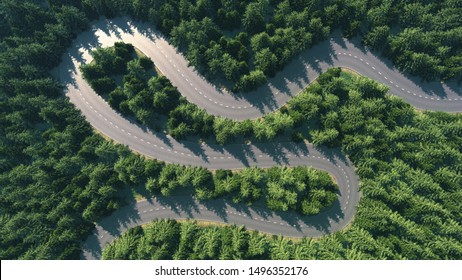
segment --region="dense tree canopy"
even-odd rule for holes
[[[338,69],[332,69],[320,77],[317,84],[313,85],[289,102],[288,113],[295,118],[310,123],[311,139],[317,145],[339,146],[351,158],[361,179],[362,198],[353,225],[346,232],[339,232],[316,241],[303,240],[298,244],[279,238],[266,239],[260,235],[258,244],[265,244],[258,258],[295,259],[458,259],[462,257],[462,245],[460,241],[462,236],[461,216],[462,178],[462,116],[431,112],[417,112],[398,98],[386,95],[387,88],[369,79],[343,73]],[[266,171],[268,183],[266,203],[272,209],[290,209],[294,206],[305,213],[311,213],[313,204],[304,205],[297,194],[304,187],[292,180],[305,177],[296,168],[286,172],[270,169]],[[191,259],[218,258],[233,259],[237,258],[254,259],[256,255],[245,250],[239,255],[227,255],[220,250],[209,256],[194,250],[200,243],[177,255],[178,243],[168,258]],[[262,180],[261,174],[252,174],[252,169],[248,169],[239,176],[250,179],[243,191],[236,192],[235,201],[244,202],[253,201],[255,194],[252,189]],[[182,238],[199,241],[198,237],[210,231],[235,232],[231,227],[224,229],[202,228],[190,223],[189,227],[196,227],[195,231],[182,232]],[[232,174],[221,170],[214,175],[219,190],[238,189],[228,178]],[[105,250],[105,258],[127,258],[116,254],[119,250],[131,252],[118,241]],[[249,238],[259,236],[255,233],[242,232],[241,241],[250,246]],[[337,135],[334,139],[325,138],[333,129]],[[223,236],[214,242],[226,242]],[[304,178],[298,182],[307,182]]]
[[[360,202],[354,228],[369,235],[388,251],[393,253],[393,258],[427,259],[438,258],[460,258],[462,253],[462,245],[459,241],[462,233],[460,203],[455,201],[461,197],[462,135],[462,116],[433,112],[417,112],[398,98],[386,95],[387,88],[369,79],[361,77],[353,78],[334,69],[324,74],[319,81],[291,101],[289,105],[289,116],[300,117],[311,124],[309,128],[312,142],[319,145],[339,146],[354,162],[361,180],[361,189],[364,195]],[[368,252],[357,247],[361,242],[350,231],[343,237],[349,240],[346,246],[358,249],[363,253]],[[336,137],[327,137],[335,131]],[[375,253],[373,257],[386,257]]]
[[[105,247],[103,253],[103,259],[109,260],[126,259],[139,260],[178,259],[222,260],[231,259],[312,259],[318,258],[315,250],[311,239],[304,239],[297,243],[275,236],[270,237],[256,231],[249,232],[242,226],[202,226],[193,221],[178,222],[173,220],[158,220],[152,222],[144,227],[138,227],[131,229],[113,242]]]
[[[155,195],[160,194],[167,196],[181,188],[190,188],[196,198],[203,200],[224,197],[232,199],[235,203],[245,203],[249,205],[257,201],[261,201],[270,209],[280,211],[296,211],[303,215],[314,215],[319,213],[322,209],[331,205],[337,198],[337,187],[330,177],[328,173],[305,167],[288,168],[284,167],[275,167],[268,169],[262,169],[254,167],[235,172],[228,170],[217,170],[213,172],[201,167],[183,167],[178,165],[168,164],[158,172],[150,174],[146,182],[146,189]],[[143,176],[135,173],[133,178],[143,178]],[[127,166],[124,170],[128,170]]]
[[[163,32],[171,38],[172,42],[184,52],[190,63],[211,78],[224,78],[230,82],[234,91],[248,91],[256,88],[281,69],[296,55],[302,50],[327,37],[333,29],[341,28],[345,36],[350,37],[358,35],[363,39],[364,44],[374,49],[379,50],[392,59],[397,66],[403,70],[426,79],[436,78],[462,80],[462,54],[459,46],[462,42],[460,16],[462,8],[458,0],[449,0],[434,2],[425,1],[383,0],[355,0],[299,1],[295,0],[209,1],[181,0],[178,5],[176,0],[124,1],[96,1],[88,0],[83,2],[83,8],[89,15],[104,14],[111,16],[128,13],[139,19],[151,21]]]
[[[94,223],[124,203],[121,190],[136,184],[144,185],[155,192],[169,194],[183,183],[193,187],[196,196],[205,198],[230,191],[230,198],[249,203],[268,193],[267,204],[276,209],[291,209],[313,213],[313,209],[292,199],[303,192],[302,186],[283,176],[288,170],[259,176],[251,169],[235,174],[223,170],[210,175],[203,169],[172,166],[132,155],[127,148],[115,145],[94,134],[90,126],[62,95],[62,87],[49,75],[49,70],[58,65],[61,57],[77,34],[89,27],[90,21],[102,15],[111,17],[124,14],[153,23],[185,53],[189,61],[208,76],[227,79],[236,90],[250,90],[263,83],[299,52],[323,39],[335,28],[341,27],[346,36],[360,35],[366,45],[383,51],[398,67],[427,79],[437,78],[461,80],[461,5],[459,0],[432,1],[376,0],[372,1],[318,0],[193,1],[155,0],[140,1],[98,0],[52,0],[44,2],[0,0],[0,259],[51,259],[79,258],[81,241],[90,233]],[[462,259],[461,193],[462,177],[462,116],[433,112],[417,112],[397,98],[386,96],[386,88],[367,79],[347,77],[335,69],[319,78],[318,82],[292,101],[286,109],[253,125],[243,121],[242,126],[224,119],[207,123],[209,132],[215,129],[218,141],[225,143],[240,134],[254,133],[266,141],[278,131],[265,130],[265,122],[279,123],[310,124],[306,131],[314,144],[341,147],[354,163],[361,178],[363,195],[354,224],[349,230],[314,241],[305,240],[300,247],[280,238],[269,241],[255,233],[246,233],[243,228],[199,230],[195,224],[187,223],[180,228],[172,221],[151,232],[164,231],[181,239],[177,247],[159,233],[157,239],[147,238],[140,251],[128,256],[123,248],[118,256],[110,246],[105,256],[109,258],[320,258]],[[142,74],[149,62],[141,59],[127,62],[126,82],[132,87],[120,87],[104,78],[95,85],[106,91],[113,105],[143,121],[150,119],[143,106],[154,106],[164,113],[173,112],[177,107],[165,107],[165,100],[174,95],[169,83],[161,78],[152,81]],[[101,52],[99,59],[109,69],[121,61],[112,60],[115,52],[125,56],[125,50],[116,46],[112,52]],[[89,73],[100,80],[101,68]],[[125,241],[129,245],[138,243],[138,236]],[[188,126],[187,113],[178,126]],[[232,182],[234,177],[243,177],[239,186]],[[263,180],[268,180],[267,189],[258,188]],[[146,250],[150,243],[162,250]],[[192,110],[186,104],[181,110]]]
[[[269,141],[286,132],[292,130],[294,123],[291,117],[285,112],[271,114],[259,120],[235,121],[210,115],[203,109],[198,108],[195,104],[189,103],[176,89],[165,76],[159,76],[154,73],[152,60],[144,56],[137,57],[132,44],[116,43],[113,47],[97,49],[92,52],[94,60],[90,63],[80,67],[84,77],[90,84],[95,91],[103,97],[108,99],[108,103],[115,109],[134,118],[141,123],[158,131],[166,131],[173,137],[177,139],[184,139],[189,136],[194,136],[198,135],[202,138],[212,139],[221,144],[227,144],[239,137],[249,138],[247,140]],[[122,83],[117,82],[119,75],[123,75]]]

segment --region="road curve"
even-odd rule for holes
[[[161,133],[152,132],[129,121],[113,110],[103,99],[99,97],[83,79],[77,66],[91,59],[89,51],[95,48],[111,46],[114,42],[121,41],[133,44],[152,59],[157,67],[163,72],[187,99],[213,114],[235,119],[245,119],[259,117],[280,107],[317,77],[320,73],[333,66],[343,66],[380,81],[389,81],[398,86],[395,93],[420,108],[454,112],[461,111],[462,100],[451,87],[441,86],[446,97],[437,97],[426,87],[426,91],[367,52],[342,39],[332,39],[310,50],[310,56],[304,53],[258,92],[245,95],[232,95],[222,92],[210,84],[193,69],[187,66],[187,61],[151,27],[141,23],[134,25],[124,18],[112,20],[102,20],[95,24],[91,30],[83,33],[74,42],[74,47],[64,56],[61,65],[52,72],[67,88],[66,94],[74,105],[79,108],[93,127],[110,138],[146,156],[173,163],[201,166],[211,169],[233,169],[248,166],[270,167],[276,165],[304,165],[327,171],[334,176],[339,186],[339,199],[333,207],[314,217],[300,217],[291,213],[280,213],[234,204],[220,200],[202,203],[186,197],[177,197],[148,200],[124,207],[98,223],[94,232],[83,245],[82,258],[100,258],[103,246],[131,227],[148,222],[156,218],[191,218],[240,224],[269,233],[293,236],[319,236],[342,229],[353,219],[359,196],[359,181],[352,163],[338,150],[314,147],[310,144],[272,143],[249,145],[238,144],[225,146],[209,145],[187,142],[179,142]]]
[[[241,94],[229,94],[222,91],[202,78],[193,68],[189,67],[187,60],[156,31],[149,24],[139,23],[134,24],[122,17],[114,20],[100,21],[94,24],[92,30],[83,33],[75,40],[74,49],[64,57],[64,61],[58,69],[68,68],[76,71],[75,67],[83,61],[87,61],[91,58],[89,50],[99,47],[111,46],[118,41],[122,41],[133,44],[152,59],[155,63],[157,68],[161,70],[188,100],[212,114],[238,120],[250,119],[260,117],[279,108],[313,81],[323,72],[332,67],[344,67],[352,69],[361,74],[389,86],[391,94],[399,96],[412,105],[420,109],[450,112],[462,112],[462,86],[455,83],[423,82],[418,78],[406,76],[393,67],[391,62],[383,58],[379,58],[369,51],[365,49],[355,40],[349,41],[340,37],[334,37],[319,44],[314,47],[303,52],[273,78],[269,79],[268,84],[259,88],[256,92]],[[57,72],[64,82],[73,80],[67,73],[63,76]],[[80,72],[73,75],[80,77]]]

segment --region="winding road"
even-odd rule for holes
[[[190,218],[243,225],[250,229],[257,229],[264,232],[295,237],[309,236],[316,237],[340,230],[352,221],[359,198],[359,181],[352,163],[338,150],[314,147],[310,144],[272,143],[245,145],[240,144],[221,146],[177,141],[162,133],[153,132],[131,122],[116,112],[84,81],[77,67],[91,60],[90,51],[95,48],[112,46],[117,41],[131,43],[152,59],[159,70],[163,72],[187,99],[212,114],[239,120],[260,117],[279,108],[313,81],[321,73],[334,66],[346,67],[389,86],[391,94],[397,95],[418,108],[451,112],[462,112],[462,99],[460,86],[454,84],[424,83],[405,76],[391,66],[389,62],[378,58],[354,42],[335,37],[304,52],[283,70],[256,92],[244,94],[228,94],[210,84],[188,64],[185,58],[160,35],[153,27],[143,23],[134,23],[124,18],[102,20],[94,24],[92,29],[79,35],[75,40],[73,48],[63,57],[61,65],[52,72],[67,88],[66,94],[72,103],[79,109],[94,128],[108,137],[143,155],[167,162],[205,167],[211,169],[234,169],[249,166],[269,167],[276,165],[303,165],[326,171],[334,176],[339,187],[339,200],[330,208],[318,215],[310,217],[301,217],[293,213],[282,213],[230,203],[229,201],[216,200],[205,203],[186,197],[155,198],[138,202],[118,210],[98,223],[94,232],[83,245],[82,258],[89,259],[101,258],[102,247],[133,226],[146,223],[157,218],[172,218],[179,219]]]

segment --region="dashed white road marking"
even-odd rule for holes
[[[83,97],[81,97],[89,107],[93,110],[93,107],[87,102],[80,91],[79,94]],[[101,114],[96,111],[98,110],[94,110],[97,114],[107,122],[108,120],[107,118],[102,116]],[[261,221],[265,221],[269,223],[277,224],[277,222],[273,221],[260,219]],[[434,100],[435,98],[426,96],[425,96],[422,98],[428,99]],[[247,217],[245,214],[237,213],[233,213],[236,215]],[[350,195],[348,193],[346,204],[350,203],[349,202]],[[348,184],[347,192],[350,193],[350,185]],[[448,101],[457,100],[459,100],[457,98],[453,99],[449,98]],[[144,138],[140,138],[140,142],[141,141],[145,142]],[[184,77],[184,74],[180,72],[182,71],[176,70],[182,74],[180,75]],[[345,170],[341,168],[344,174],[346,174]],[[372,65],[372,69],[376,70],[377,69],[373,66]],[[242,107],[241,106],[237,106],[238,109],[241,109]],[[138,139],[139,138],[135,135],[134,134],[134,138]],[[177,154],[178,152],[176,150],[172,152]],[[290,153],[286,155],[289,157],[292,155]],[[405,88],[401,88],[402,91],[405,91]],[[127,132],[128,135],[133,135],[129,132]],[[226,158],[230,159],[233,158],[229,156]],[[423,95],[418,95],[421,99]],[[169,153],[173,151],[169,149],[168,148]],[[223,155],[222,157],[221,155],[220,159],[224,159]],[[367,65],[370,65],[369,62],[366,62]],[[173,65],[175,68],[177,67],[174,63]],[[189,82],[188,78],[184,79]],[[353,56],[350,52],[349,56]],[[358,58],[355,54],[354,58]],[[377,72],[381,75],[383,73],[379,72]],[[390,83],[395,84],[391,80]],[[400,86],[396,85],[394,85],[398,88]],[[197,91],[199,89],[195,88],[193,88]],[[410,94],[412,92],[408,91],[406,91]],[[223,106],[222,102],[219,106]],[[114,123],[110,122],[108,122],[112,125]],[[126,130],[122,129],[120,129],[124,132]],[[259,157],[263,157],[263,155],[259,155]],[[146,214],[146,210],[142,212]],[[274,94],[279,94],[279,91]],[[219,103],[215,101],[214,101],[215,104]],[[233,106],[232,106],[233,109],[237,107]],[[148,144],[152,144],[148,141],[147,142]],[[148,211],[153,211],[153,208]],[[387,76],[384,78],[388,80]],[[210,97],[209,99],[211,101],[213,101]],[[247,108],[247,106],[244,106],[243,108]],[[322,157],[316,156],[320,159]],[[349,179],[347,179],[347,182],[349,183]],[[280,225],[285,225],[282,223],[280,223]],[[158,48],[160,47],[156,45],[157,49]],[[208,97],[204,95],[205,99],[206,98]],[[346,55],[346,52],[342,54]],[[202,96],[202,92],[198,92],[201,94]],[[251,108],[254,105],[250,105]],[[118,126],[114,126],[117,128],[118,130]],[[162,146],[161,149],[165,149]],[[192,154],[188,154],[189,157]],[[315,155],[311,157],[315,158]],[[215,160],[218,157],[214,157]],[[326,160],[326,157],[322,159]],[[200,207],[201,210],[204,207]],[[346,208],[347,207],[342,208],[345,210]],[[288,223],[287,226],[291,226]],[[303,225],[299,226],[303,228]],[[164,54],[165,57],[169,57],[167,56]],[[362,57],[360,60],[363,61]],[[190,85],[193,86],[192,82]],[[436,98],[438,101],[439,99],[440,98]],[[228,104],[226,107],[229,108]],[[184,155],[183,151],[181,154]],[[299,157],[304,156],[306,155],[302,155]],[[257,220],[256,216],[254,219]],[[102,99],[101,95],[99,97]],[[165,207],[161,209],[166,209]],[[296,226],[298,225],[294,225],[292,226]],[[101,235],[102,239],[103,235]],[[163,50],[162,53],[164,53]],[[414,95],[416,95],[415,92]],[[159,210],[159,208],[156,209]],[[194,156],[197,157],[199,156]]]

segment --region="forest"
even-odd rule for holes
[[[143,258],[161,258],[156,254],[162,254],[164,246],[172,248],[167,258],[201,259],[206,258],[258,258],[250,252],[239,255],[226,255],[227,250],[236,250],[234,246],[243,242],[250,249],[250,241],[254,236],[268,248],[264,256],[272,258],[273,243],[277,248],[277,258],[289,259],[294,258],[341,259],[462,259],[462,224],[461,201],[462,193],[462,116],[435,112],[418,112],[398,98],[387,94],[388,88],[368,78],[343,75],[340,69],[334,68],[321,75],[316,82],[288,103],[288,113],[298,122],[310,123],[309,140],[315,144],[341,148],[354,163],[361,180],[362,196],[354,222],[346,232],[339,232],[317,240],[305,239],[298,245],[281,237],[266,239],[255,233],[245,233],[242,228],[231,227],[226,229],[209,228],[203,229],[193,225],[181,225],[179,243],[163,243],[157,239],[149,241],[149,235],[135,230],[139,236],[129,233],[107,249],[104,255],[108,258],[132,258],[140,250],[146,253],[144,243],[136,246],[138,239],[154,245]],[[208,235],[210,231],[218,231],[221,238],[217,245],[199,243],[189,248],[189,254],[177,254],[181,249],[182,240],[198,240],[196,233]],[[228,235],[230,231],[242,239],[228,246],[222,233]],[[221,248],[215,251],[209,248]]]
[[[270,236],[254,231],[248,231],[242,226],[224,226],[212,225],[204,226],[194,221],[157,220],[143,226],[138,226],[129,230],[112,243],[107,245],[103,251],[103,259],[108,260],[167,260],[171,259],[178,260],[190,259],[209,260],[236,260],[243,259],[266,260],[279,260],[294,259],[299,260],[320,258],[314,244],[322,246],[319,242],[305,238],[297,242],[278,236]]]
[[[177,165],[168,164],[158,173],[151,173],[146,182],[146,189],[155,195],[161,194],[167,197],[179,188],[194,190],[193,194],[196,198],[204,200],[222,197],[230,199],[234,202],[249,205],[259,201],[269,209],[279,211],[295,211],[302,215],[314,215],[319,213],[322,209],[330,206],[337,198],[337,192],[338,188],[332,180],[328,173],[306,167],[274,167],[267,169],[252,167],[233,172],[229,170],[217,170],[213,173],[203,167],[181,167]]]
[[[460,0],[431,1],[421,0],[408,1],[400,0],[306,0],[254,0],[250,1],[234,0],[180,0],[120,1],[116,0],[104,1],[82,1],[82,7],[90,17],[104,14],[110,17],[122,14],[128,14],[138,20],[149,21],[170,38],[171,42],[184,52],[190,63],[211,79],[222,81],[233,91],[249,91],[256,88],[281,69],[301,51],[328,37],[333,30],[340,28],[346,37],[360,36],[364,44],[382,53],[389,58],[402,70],[428,80],[437,79],[462,81],[462,51],[458,46],[462,45],[462,21],[460,17],[462,6]]]
[[[125,147],[112,144],[95,133],[81,115],[64,97],[62,87],[50,74],[77,35],[91,26],[91,21],[102,15],[109,17],[128,15],[135,19],[152,22],[185,53],[189,61],[208,76],[229,80],[237,90],[248,90],[256,87],[277,71],[300,51],[327,37],[335,28],[341,28],[345,36],[360,36],[365,44],[391,58],[397,67],[426,79],[461,79],[461,4],[460,0],[429,1],[377,0],[283,1],[183,0],[179,2],[163,0],[137,1],[107,0],[66,0],[30,1],[0,0],[0,259],[79,259],[80,245],[94,227],[94,223],[124,203],[123,190],[137,184],[144,184],[155,192],[159,191],[157,177],[152,181],[138,177],[139,171],[158,172],[160,163],[135,156]],[[287,105],[287,114],[298,124],[308,121],[313,124],[307,138],[317,145],[340,147],[354,163],[361,180],[362,196],[354,224],[346,231],[327,236],[315,241],[306,239],[300,249],[307,254],[303,258],[331,259],[462,259],[461,203],[462,199],[462,116],[443,113],[417,111],[397,98],[388,96],[386,88],[366,78],[352,79],[333,69]],[[278,255],[273,258],[302,258],[295,254],[295,246],[287,240],[280,238],[276,246],[287,255]],[[162,258],[201,258],[195,254],[176,254]],[[251,253],[241,248],[245,255],[222,255],[228,258],[252,258]],[[186,229],[183,233],[184,239],[196,237]],[[241,229],[239,239],[253,234]],[[145,253],[150,259],[158,251]],[[194,233],[199,231],[195,226],[191,226]],[[221,243],[229,240],[220,236]]]
[[[284,109],[256,120],[235,121],[225,118],[211,115],[196,105],[188,102],[169,81],[166,77],[153,71],[153,62],[143,54],[139,57],[132,45],[119,42],[112,47],[96,49],[92,53],[94,60],[90,63],[80,66],[84,77],[90,84],[95,91],[108,101],[112,108],[128,117],[134,118],[137,122],[159,132],[164,131],[177,140],[181,140],[198,136],[208,142],[215,142],[222,145],[238,141],[242,143],[246,141],[261,142],[275,140],[276,137],[289,133],[294,134],[298,132],[293,129],[294,122]]]

